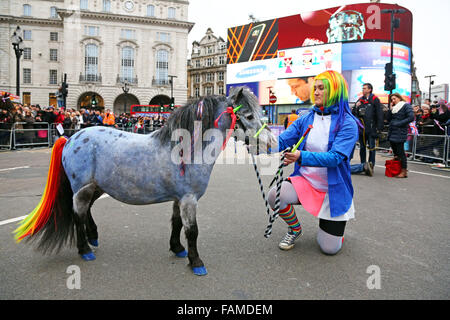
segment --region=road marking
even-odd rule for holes
[[[445,178],[450,179],[450,176],[441,175],[428,173],[415,171],[411,170],[408,170],[408,173],[414,173],[426,175],[431,176]],[[381,168],[385,168],[385,166],[379,165],[374,165],[377,167]]]
[[[2,221],[0,221],[0,226],[3,225],[11,223],[22,220],[26,217],[28,216],[20,216],[22,217],[18,217]]]
[[[0,222],[0,226],[4,225],[18,221],[20,221],[27,217],[27,215],[23,216],[22,216],[5,220],[1,221]],[[103,195],[99,197],[99,199],[103,199],[109,197],[111,197],[107,194],[103,194]]]
[[[15,170],[19,169],[23,169],[30,168],[30,166],[21,166],[23,167],[18,167],[10,168],[0,169],[0,172],[7,171]]]

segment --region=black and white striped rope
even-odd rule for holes
[[[277,186],[275,203],[274,205],[273,214],[271,214],[271,209],[269,205],[268,200],[265,194],[259,171],[256,162],[255,158],[252,152],[251,153],[248,144],[247,149],[252,158],[253,165],[258,181],[263,199],[264,200],[269,220],[268,226],[266,228],[264,236],[267,238],[271,236],[274,221],[276,220],[279,214],[280,200],[281,186],[283,179],[283,171],[284,163],[285,153],[284,151],[280,160],[280,164],[275,178],[277,182]]]
[[[276,176],[276,196],[274,205],[273,214],[269,216],[269,222],[266,228],[264,237],[269,238],[272,232],[273,224],[278,217],[279,216],[280,204],[280,200],[281,188],[283,180],[283,171],[285,155],[287,151],[284,151],[281,156],[280,163]]]

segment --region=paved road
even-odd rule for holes
[[[296,209],[304,228],[304,234],[292,251],[284,252],[278,249],[278,242],[286,230],[284,223],[278,219],[274,226],[273,234],[268,240],[263,236],[267,221],[265,210],[252,166],[246,161],[242,164],[217,164],[214,169],[208,190],[199,203],[199,252],[210,274],[204,277],[194,276],[187,265],[187,260],[174,257],[168,250],[170,227],[171,203],[158,204],[147,206],[128,206],[108,197],[98,200],[93,208],[93,214],[99,228],[100,238],[95,261],[85,262],[80,259],[75,248],[64,249],[57,255],[43,256],[25,244],[16,244],[11,233],[16,225],[8,220],[28,214],[40,200],[46,179],[50,149],[38,149],[27,151],[0,152],[0,299],[282,299],[450,299],[450,243],[449,238],[450,174],[432,170],[427,165],[410,164],[409,179],[385,178],[383,168],[377,166],[374,177],[354,175],[356,219],[350,222],[346,230],[343,250],[337,256],[326,256],[320,252],[315,239],[319,221],[298,207]],[[67,283],[74,265],[80,268],[80,289],[69,289]],[[272,178],[267,175],[262,177],[266,187]],[[379,156],[377,160],[379,165],[386,159]]]

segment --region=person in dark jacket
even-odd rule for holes
[[[407,138],[409,123],[414,121],[414,113],[410,104],[406,103],[401,95],[397,93],[394,93],[389,96],[390,108],[388,112],[387,119],[389,123],[388,138],[390,142],[395,158],[401,162],[401,173],[395,177],[399,178],[407,178],[407,159],[404,148],[404,144]]]
[[[375,149],[375,143],[379,132],[381,132],[384,126],[384,115],[381,103],[378,97],[373,94],[373,86],[369,83],[365,83],[362,88],[363,96],[359,98],[352,110],[352,112],[361,122],[364,126],[364,129],[360,130],[359,134],[360,156],[361,164],[355,164],[351,166],[351,172],[354,173],[365,172],[367,175],[372,176],[375,163],[376,152]],[[369,154],[368,163],[366,156],[366,147],[368,145]]]

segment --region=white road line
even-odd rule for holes
[[[0,172],[13,170],[22,169],[30,168],[30,166],[20,166],[22,167],[18,167],[10,168],[0,169]]]
[[[428,173],[415,171],[411,170],[408,170],[408,173],[414,173],[426,175],[431,176],[445,178],[450,179],[450,176],[441,175]],[[379,165],[374,165],[377,167],[381,168],[385,168],[385,166]]]
[[[2,221],[0,221],[0,226],[3,225],[4,225],[18,221],[22,220],[27,216],[20,216],[22,217],[18,217]]]
[[[0,222],[0,226],[4,225],[18,221],[22,220],[27,217],[26,215],[24,216],[22,216],[5,220],[1,221]],[[103,195],[99,197],[99,199],[103,199],[109,197],[109,195],[107,194],[103,194]]]

